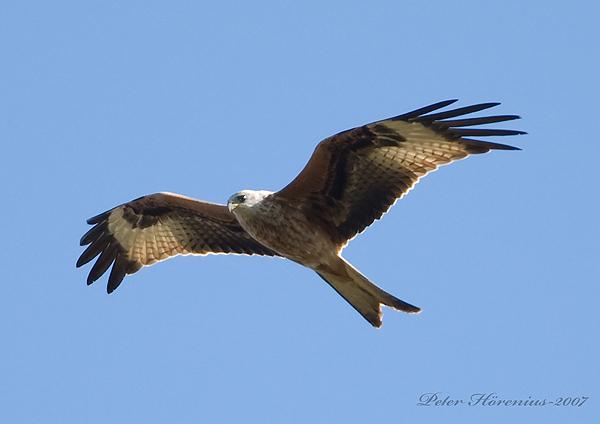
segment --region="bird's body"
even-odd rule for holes
[[[252,205],[228,203],[229,210],[233,213],[244,230],[256,240],[281,256],[313,269],[317,267],[330,256],[337,254],[337,247],[321,225],[315,222],[310,222],[300,205],[275,196],[271,193],[262,191],[256,192],[249,190],[244,190],[245,195],[257,195],[262,198]]]
[[[88,277],[88,285],[96,280],[112,265],[108,286],[109,293],[115,290],[126,275],[134,273],[142,267],[176,255],[223,253],[254,254],[287,258],[313,270],[329,284],[375,327],[381,326],[381,304],[410,313],[420,312],[418,308],[395,297],[376,286],[339,255],[350,240],[379,218],[423,176],[440,166],[473,154],[484,153],[492,149],[515,150],[510,146],[470,139],[464,136],[515,135],[523,132],[511,130],[460,128],[518,119],[516,115],[503,115],[453,120],[448,119],[492,107],[496,103],[487,103],[431,114],[455,101],[444,101],[395,117],[341,132],[322,141],[301,173],[287,186],[277,192],[245,190],[232,195],[226,205],[211,204],[171,193],[159,193],[143,197],[116,207],[87,221],[94,227],[81,238],[81,245],[89,245],[76,264],[80,266],[99,256]]]

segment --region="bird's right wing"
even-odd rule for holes
[[[88,224],[95,225],[81,238],[80,245],[89,245],[79,258],[76,265],[80,267],[100,255],[90,271],[87,281],[88,285],[97,280],[113,264],[108,283],[107,290],[109,294],[116,289],[126,275],[135,273],[142,267],[177,255],[236,254],[261,255],[276,256],[274,252],[253,239],[239,224],[235,218],[224,205],[208,203],[169,193],[156,193],[128,202],[87,220]]]
[[[497,106],[499,103],[485,103],[430,114],[456,101],[450,100],[430,105],[404,114],[345,131],[323,140],[317,147],[310,160],[298,176],[275,196],[303,205],[307,216],[316,222],[322,222],[330,231],[333,238],[341,246],[384,214],[397,200],[405,194],[425,175],[441,166],[474,154],[484,153],[494,149],[513,150],[518,148],[501,144],[471,139],[470,137],[505,136],[525,134],[521,131],[501,129],[471,128],[480,125],[508,121],[519,118],[515,115],[502,115],[467,118],[462,116]]]

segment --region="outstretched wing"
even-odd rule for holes
[[[430,114],[457,101],[447,100],[388,119],[345,131],[328,138],[319,143],[306,166],[296,178],[276,195],[304,205],[305,214],[331,229],[332,237],[340,246],[378,219],[400,198],[412,188],[420,178],[440,166],[473,154],[485,153],[492,149],[509,150],[519,150],[511,146],[471,139],[467,137],[503,136],[525,134],[520,131],[499,129],[463,128],[518,119],[517,115],[504,115],[468,118],[462,116],[495,106],[500,103],[486,103]]]
[[[255,240],[240,226],[235,218],[224,205],[212,204],[169,193],[157,193],[128,202],[87,220],[88,224],[95,225],[81,238],[80,245],[89,245],[79,258],[76,265],[80,267],[100,255],[91,270],[87,279],[88,285],[97,280],[112,265],[107,288],[108,294],[116,289],[127,274],[133,274],[143,267],[176,255],[194,254],[199,255],[225,253],[275,256],[275,253]]]

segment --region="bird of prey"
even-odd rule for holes
[[[277,256],[289,259],[313,270],[376,328],[382,325],[381,304],[407,313],[417,313],[421,309],[401,300],[381,289],[340,256],[341,252],[348,242],[378,219],[422,177],[440,166],[469,156],[495,150],[520,150],[515,147],[471,138],[525,134],[521,131],[503,129],[473,128],[475,126],[519,119],[515,114],[467,118],[463,116],[495,106],[500,103],[485,103],[449,110],[439,111],[457,100],[447,100],[387,119],[378,121],[338,133],[320,142],[305,167],[293,181],[278,192],[243,190],[231,196],[226,205],[210,203],[170,193],[151,194],[123,204],[87,220],[93,227],[81,238],[80,245],[89,245],[78,259],[77,268],[99,256],[87,277],[88,285],[94,282],[112,265],[107,288],[108,293],[114,292],[126,275],[135,273],[141,268],[177,255],[235,254]]]

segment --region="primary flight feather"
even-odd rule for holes
[[[114,208],[88,220],[93,226],[81,239],[81,246],[88,245],[76,263],[78,268],[99,256],[89,272],[87,283],[92,284],[111,267],[107,289],[109,294],[118,287],[126,275],[135,273],[142,267],[177,255],[238,254],[278,256],[290,259],[315,271],[369,322],[376,327],[381,327],[381,305],[411,313],[420,312],[419,308],[407,303],[380,289],[340,256],[341,251],[350,240],[381,216],[425,175],[440,166],[474,154],[486,153],[490,150],[519,150],[511,146],[478,140],[470,137],[504,136],[526,134],[522,131],[471,127],[517,119],[517,115],[502,115],[468,118],[462,116],[495,106],[500,103],[486,103],[438,112],[457,100],[447,100],[388,119],[375,122],[336,134],[319,143],[306,166],[290,184],[278,192],[244,190],[231,196],[226,205],[213,204],[170,193],[158,193],[142,197]]]

